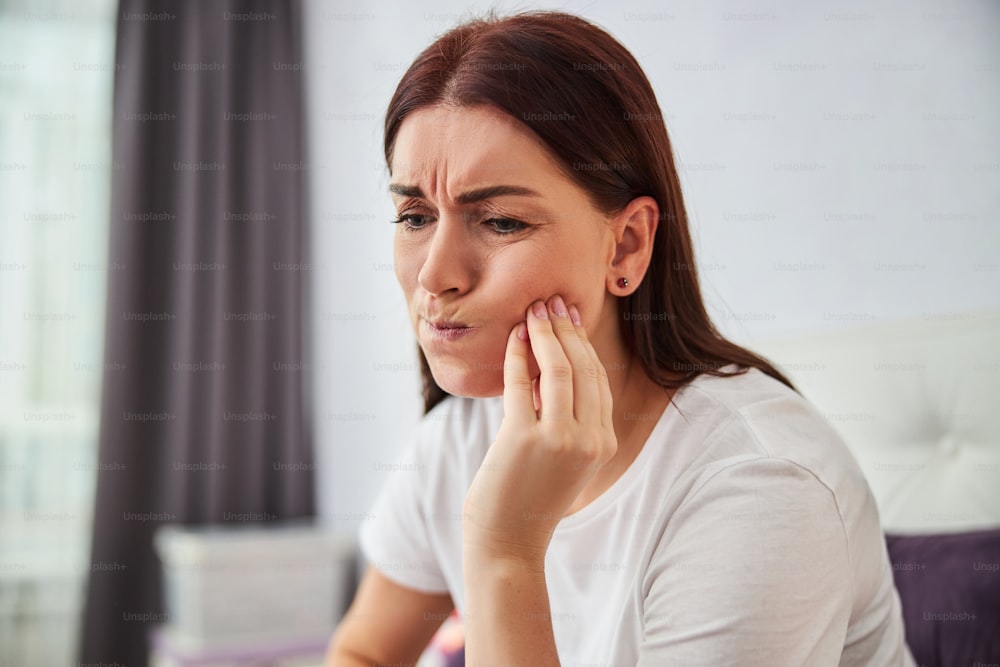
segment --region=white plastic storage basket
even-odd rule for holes
[[[344,611],[354,579],[354,541],[314,525],[290,524],[265,528],[232,527],[186,528],[167,526],[157,532],[154,539],[157,552],[163,564],[167,626],[176,643],[192,647],[217,646],[236,642],[308,639],[331,634]]]

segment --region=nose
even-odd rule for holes
[[[418,274],[418,284],[431,295],[439,296],[451,291],[461,294],[469,291],[473,278],[473,251],[468,228],[459,216],[442,214],[431,230],[431,237],[423,263]]]

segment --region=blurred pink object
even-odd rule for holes
[[[432,639],[427,649],[418,664],[419,667],[462,667],[464,663],[464,629],[457,612],[453,611]]]

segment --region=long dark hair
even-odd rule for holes
[[[405,117],[419,108],[445,103],[461,106],[490,105],[500,109],[530,128],[557,158],[570,178],[590,195],[593,205],[608,216],[620,211],[637,196],[650,196],[659,204],[660,217],[648,270],[637,290],[619,300],[620,325],[626,346],[639,358],[650,378],[664,388],[679,388],[700,374],[727,375],[757,368],[791,387],[791,383],[768,361],[724,338],[710,321],[702,299],[681,188],[667,131],[653,89],[634,57],[606,31],[572,14],[545,11],[476,19],[452,29],[422,52],[403,76],[387,109],[383,147],[390,169],[395,138]],[[448,395],[434,381],[424,353],[419,351],[426,412]],[[722,369],[732,363],[739,368],[733,373]]]

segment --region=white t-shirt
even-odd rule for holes
[[[900,606],[874,500],[859,467],[839,437],[807,401],[777,381],[754,369],[728,379],[703,374],[676,393],[633,463],[603,495],[558,523],[546,557],[546,578],[557,650],[563,667],[601,666],[764,665],[768,667],[818,665],[889,667],[914,664],[905,646]],[[399,584],[425,592],[450,593],[459,613],[465,612],[460,518],[467,490],[499,427],[503,415],[502,398],[472,399],[451,397],[426,415],[411,446],[361,529],[361,545],[368,562]]]

